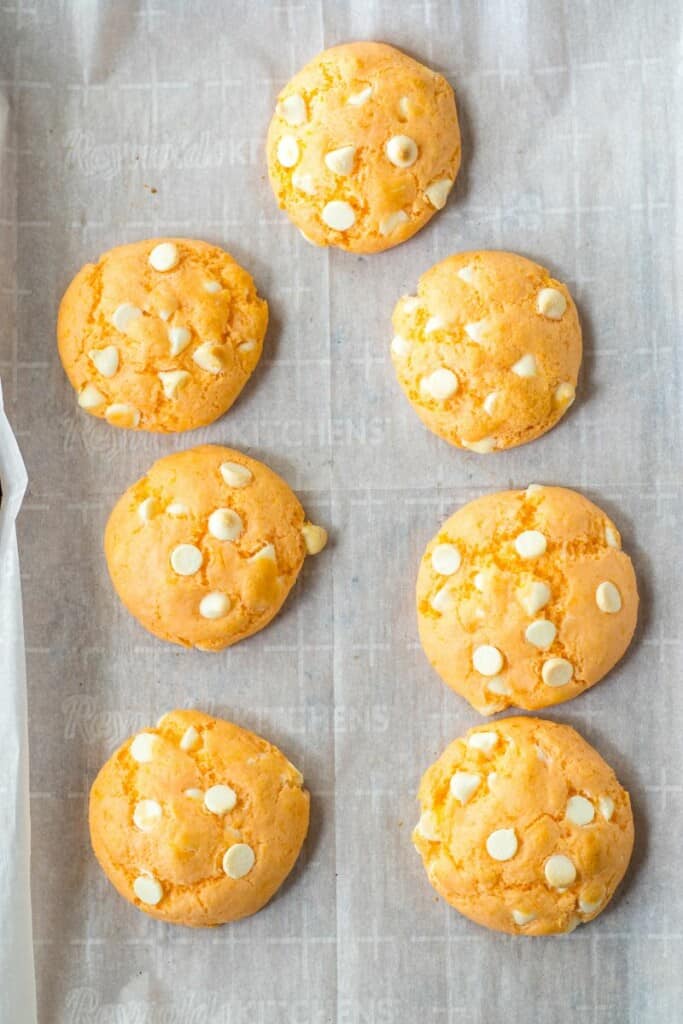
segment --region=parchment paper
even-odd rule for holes
[[[681,263],[675,241],[680,180],[679,4],[671,2],[314,2],[58,3],[9,0],[0,9],[1,89],[12,111],[0,270],[2,369],[6,403],[28,463],[30,491],[20,519],[30,720],[33,906],[40,1023],[389,1024],[416,1021],[520,1024],[533,1021],[675,1024],[681,1016],[683,932],[681,869],[683,714],[681,600],[681,385],[676,351]],[[629,875],[608,913],[566,938],[527,941],[486,933],[436,899],[409,841],[419,777],[447,742],[481,719],[432,672],[418,645],[412,589],[422,547],[453,508],[483,492],[532,482],[559,483],[580,489],[613,515],[635,560],[643,601],[637,637],[628,655],[600,686],[547,715],[575,726],[604,754],[633,795],[638,839]],[[234,719],[274,740],[303,771],[313,794],[311,832],[294,875],[268,909],[238,925],[199,933],[157,924],[117,897],[90,854],[86,818],[88,784],[116,744],[172,707],[191,705]],[[160,234],[197,236],[223,245],[252,272],[273,314],[264,359],[235,409],[210,429],[168,438],[119,432],[79,411],[55,353],[54,328],[59,298],[75,270],[113,244]],[[228,443],[264,460],[290,481],[313,519],[331,527],[331,548],[307,566],[284,611],[266,631],[220,656],[184,652],[148,637],[117,602],[106,575],[100,540],[111,504],[158,456],[205,441]],[[465,161],[449,205],[413,241],[369,259],[311,248],[276,208],[266,178],[262,145],[276,93],[293,72],[325,46],[359,37],[389,41],[446,74],[457,90]],[[579,305],[585,333],[584,371],[577,404],[552,434],[521,450],[484,457],[454,451],[422,428],[395,383],[388,353],[392,305],[433,262],[457,250],[489,246],[524,252],[567,281]]]

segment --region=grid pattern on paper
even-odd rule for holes
[[[681,559],[681,384],[675,328],[680,323],[676,129],[679,16],[677,3],[543,2],[245,2],[151,0],[100,5],[5,0],[0,6],[0,117],[9,102],[10,138],[0,166],[0,365],[8,410],[28,464],[30,488],[20,521],[32,746],[33,891],[40,1016],[42,1023],[204,1021],[280,1024],[398,1024],[410,1021],[524,1024],[529,1018],[593,1024],[675,1024],[682,998],[683,901],[678,868],[683,809],[683,633],[678,596]],[[449,740],[474,723],[477,716],[435,679],[417,643],[412,594],[416,564],[425,543],[452,508],[480,493],[534,481],[572,485],[599,502],[618,523],[638,571],[643,600],[636,643],[606,682],[548,716],[574,725],[602,751],[633,794],[638,838],[632,870],[610,912],[566,938],[528,942],[485,933],[435,899],[409,842],[419,775]],[[191,703],[267,734],[303,769],[313,796],[312,833],[293,878],[267,910],[238,926],[194,934],[154,923],[115,897],[89,853],[86,816],[88,783],[116,743],[169,708]],[[252,271],[274,321],[262,364],[233,412],[212,427],[182,438],[127,435],[79,413],[54,351],[54,321],[60,295],[77,267],[115,243],[161,234],[199,236],[222,244]],[[331,526],[330,551],[309,563],[284,612],[267,631],[219,657],[179,652],[154,641],[133,623],[111,594],[101,555],[101,533],[113,500],[158,455],[205,440],[233,444],[268,462],[296,488],[312,518]],[[444,72],[456,87],[463,127],[464,165],[449,205],[419,236],[391,253],[364,259],[310,248],[275,207],[264,172],[263,138],[276,93],[297,68],[324,46],[351,38],[384,38]],[[456,452],[423,430],[399,393],[387,355],[392,304],[431,263],[457,249],[489,247],[523,251],[566,279],[577,300],[585,330],[585,372],[577,405],[556,430],[532,447],[488,458]]]

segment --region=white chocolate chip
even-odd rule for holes
[[[308,555],[316,555],[324,549],[327,543],[328,537],[327,532],[323,527],[307,522],[301,529],[302,534]]]
[[[423,394],[438,401],[444,401],[450,398],[457,392],[459,385],[456,375],[448,368],[441,367],[434,371],[429,375],[421,379],[420,384],[420,389]]]
[[[244,527],[242,519],[236,512],[229,508],[220,508],[211,513],[208,520],[208,529],[210,534],[215,538],[221,541],[233,541],[237,540],[243,531]]]
[[[529,498],[543,489],[543,485],[535,483],[530,483],[527,487],[525,491],[525,498]]]
[[[404,210],[399,210],[391,213],[380,222],[379,227],[380,235],[385,237],[392,233],[402,224],[408,222],[409,218],[408,214]]]
[[[231,600],[226,594],[216,591],[208,594],[203,597],[199,606],[199,613],[203,618],[211,620],[222,618],[228,614],[231,608]]]
[[[461,445],[465,448],[479,454],[487,454],[492,452],[495,448],[496,441],[494,437],[486,437],[481,439],[472,441],[471,440],[461,439]]]
[[[512,859],[515,855],[518,849],[518,841],[514,829],[504,829],[497,829],[489,835],[486,841],[486,849],[490,856],[497,861],[506,861]]]
[[[563,658],[551,658],[543,664],[542,671],[542,677],[545,684],[552,687],[560,687],[568,684],[571,680],[574,673],[574,669],[570,662]]]
[[[476,671],[485,676],[496,676],[502,669],[504,662],[502,653],[494,646],[486,644],[476,647],[472,656],[472,662]]]
[[[165,512],[172,517],[183,517],[189,515],[189,509],[185,503],[174,501],[167,506]]]
[[[219,293],[222,289],[222,285],[219,281],[211,280],[207,280],[203,282],[203,287],[206,292],[213,294]]]
[[[573,863],[567,856],[560,854],[556,854],[549,857],[544,866],[544,873],[547,881],[550,886],[557,889],[565,889],[575,881],[576,877],[576,869]]]
[[[579,795],[574,795],[568,800],[566,810],[566,817],[569,821],[578,826],[584,826],[593,821],[595,814],[595,810],[591,801],[584,797]]]
[[[542,762],[546,764],[551,764],[551,758],[543,748],[537,745],[535,746],[536,754],[538,759]]]
[[[498,696],[509,696],[512,692],[510,688],[501,676],[496,676],[487,680],[485,686],[488,691]]]
[[[88,356],[99,373],[105,378],[109,378],[115,375],[119,366],[119,352],[116,346],[111,345],[102,349],[89,351]]]
[[[200,742],[200,736],[197,730],[194,726],[189,726],[185,731],[179,743],[180,749],[187,752],[196,748]]]
[[[223,869],[228,876],[234,879],[240,879],[249,873],[253,867],[255,862],[255,855],[252,849],[249,845],[242,843],[238,843],[228,848],[223,858]]]
[[[536,530],[526,530],[517,536],[514,543],[516,551],[521,558],[526,559],[537,558],[545,553],[547,546],[546,539],[542,533]]]
[[[430,316],[426,322],[424,332],[428,334],[443,330],[447,327],[446,321],[441,316]]]
[[[486,396],[483,403],[483,408],[487,415],[493,416],[496,404],[500,395],[499,391],[493,391]]]
[[[491,792],[493,788],[496,785],[498,777],[498,772],[492,771],[487,774],[487,786]]]
[[[616,585],[609,581],[603,581],[597,587],[595,593],[595,598],[597,606],[602,612],[612,614],[618,613],[621,609],[622,603],[620,592]]]
[[[135,736],[130,746],[129,751],[134,760],[140,763],[150,763],[153,759],[153,752],[157,739],[155,734],[142,732]]]
[[[431,565],[433,570],[438,574],[444,576],[450,576],[457,572],[461,564],[461,555],[459,550],[455,545],[447,543],[443,543],[437,545],[433,550],[431,556]]]
[[[467,744],[470,748],[478,750],[485,753],[489,753],[498,745],[499,736],[497,732],[493,731],[483,731],[471,734],[467,739]]]
[[[414,164],[418,155],[418,148],[414,140],[405,135],[393,136],[385,145],[385,153],[390,162],[395,166],[401,168],[408,168]]]
[[[373,86],[367,86],[358,92],[349,96],[346,103],[353,106],[362,106],[372,96],[373,90]]]
[[[235,462],[223,462],[220,467],[221,475],[225,483],[229,486],[239,488],[247,486],[253,479],[253,475],[250,469],[247,467]]]
[[[340,176],[344,176],[348,175],[352,172],[355,159],[356,147],[352,145],[347,145],[328,152],[324,157],[324,161],[329,170],[335,174]]]
[[[300,169],[296,169],[292,174],[291,179],[291,183],[296,189],[309,195],[315,194],[316,188],[314,177],[309,173],[303,173]],[[312,244],[318,244],[309,239],[304,233],[304,238]]]
[[[612,548],[619,550],[620,548],[620,541],[617,533],[611,526],[605,526],[605,540],[607,545]]]
[[[250,339],[240,343],[237,346],[238,351],[242,353],[247,353],[252,351],[256,348],[257,344],[255,340]]]
[[[156,500],[152,497],[148,497],[141,502],[138,507],[138,517],[144,522],[150,521],[157,513],[159,509]]]
[[[561,405],[571,405],[575,398],[575,389],[573,385],[567,381],[563,383],[559,384],[554,393],[553,398],[556,404]]]
[[[149,832],[153,830],[161,819],[162,813],[162,809],[159,803],[154,800],[146,799],[138,802],[135,807],[133,813],[133,821],[135,825],[140,831]]]
[[[447,585],[439,590],[430,600],[430,607],[437,612],[441,614],[448,610],[452,605],[452,598]]]
[[[204,805],[210,812],[218,815],[222,815],[230,811],[235,807],[237,800],[237,796],[234,790],[230,786],[220,784],[210,787],[204,794]]]
[[[401,297],[400,302],[404,313],[409,314],[413,313],[421,307],[421,301],[418,296],[406,295]]]
[[[117,307],[112,316],[112,323],[117,330],[124,333],[130,323],[139,318],[142,314],[142,310],[133,304],[126,302]]]
[[[133,890],[136,896],[140,901],[149,905],[157,905],[161,900],[163,896],[163,889],[159,881],[150,875],[141,875],[136,877],[133,883]]]
[[[163,242],[154,247],[149,256],[149,263],[153,268],[159,272],[166,272],[174,268],[179,263],[179,255],[177,247],[173,242]]]
[[[537,374],[537,367],[536,360],[533,354],[528,353],[523,356],[511,367],[511,371],[521,378],[531,378]]]
[[[527,628],[525,632],[525,639],[534,646],[542,650],[549,648],[555,640],[557,630],[554,624],[550,620],[544,619],[535,619]]]
[[[191,338],[191,333],[186,327],[178,326],[173,326],[169,328],[168,334],[170,345],[170,352],[172,356],[177,356],[185,349],[190,342]]]
[[[80,393],[78,397],[78,404],[81,408],[88,409],[95,408],[103,404],[106,400],[105,396],[92,384],[87,384]]]
[[[479,320],[481,321],[467,323],[464,327],[465,332],[471,340],[478,344],[484,343],[486,339],[487,321],[485,320]]]
[[[177,370],[173,371],[162,371],[157,374],[161,382],[165,397],[169,399],[175,398],[178,391],[182,389],[187,383],[190,378],[190,372],[183,370]]]
[[[259,561],[265,559],[276,562],[276,555],[274,546],[271,543],[267,543],[253,555],[248,560],[251,562]]]
[[[598,798],[598,804],[600,812],[606,821],[610,821],[613,815],[615,807],[613,799],[608,796],[602,796]]]
[[[140,421],[141,416],[139,410],[126,403],[115,403],[108,406],[105,411],[105,419],[112,425],[127,428],[134,428],[138,426]]]
[[[438,824],[435,814],[431,810],[427,810],[422,813],[416,826],[416,830],[421,836],[429,841],[439,841]]]
[[[466,266],[457,271],[457,276],[466,283],[472,285],[474,281],[474,266]]]
[[[512,909],[512,915],[513,919],[516,924],[521,927],[535,920],[537,916],[534,912],[528,912],[518,909]]]
[[[482,570],[482,571],[477,572],[473,579],[473,585],[481,594],[485,591],[490,582],[490,573],[487,571]]]
[[[399,358],[406,358],[412,350],[413,346],[412,342],[399,335],[395,335],[392,340],[391,345],[391,352]]]
[[[296,137],[289,135],[285,135],[279,140],[276,153],[278,162],[283,168],[292,168],[298,163],[300,156],[300,149]]]
[[[457,771],[452,776],[450,782],[450,794],[462,805],[466,804],[481,784],[482,779],[480,774]]]
[[[581,913],[586,914],[592,914],[599,908],[602,902],[602,898],[595,901],[587,900],[581,897],[578,900]]]
[[[174,548],[171,553],[170,560],[172,568],[178,575],[187,576],[194,575],[201,567],[203,563],[203,556],[201,550],[193,544],[180,544]]]
[[[354,224],[356,219],[354,210],[348,202],[340,200],[334,200],[327,203],[323,209],[322,214],[322,218],[325,224],[332,229],[338,231],[345,231],[351,228]]]
[[[306,103],[303,97],[299,93],[294,93],[280,100],[277,106],[277,113],[291,126],[298,126],[307,122],[307,112]]]
[[[194,800],[203,799],[203,790],[196,788],[190,788],[184,791],[184,795],[189,798]]]
[[[547,605],[551,596],[551,592],[549,587],[545,582],[539,581],[532,581],[518,591],[517,596],[518,600],[528,615],[532,616]]]
[[[403,96],[398,100],[397,109],[398,107],[399,118],[404,121],[408,119],[410,112],[410,102],[409,97]]]
[[[425,188],[425,195],[432,206],[439,210],[445,206],[451,189],[453,185],[453,180],[446,178],[442,178],[434,181]]]
[[[168,321],[172,315],[172,311],[168,309],[159,309],[159,317],[164,321]]]
[[[220,349],[214,342],[205,342],[199,346],[192,354],[193,361],[202,369],[214,375],[221,373],[225,368],[224,350]]]
[[[567,307],[566,299],[562,292],[556,289],[550,288],[544,288],[539,291],[537,298],[537,311],[548,318],[555,320],[561,319]]]

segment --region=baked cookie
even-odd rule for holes
[[[164,640],[209,651],[225,648],[263,628],[277,613],[294,583],[307,553],[316,554],[326,545],[326,530],[306,521],[303,508],[286,483],[263,464],[229,448],[207,445],[167,456],[153,464],[146,476],[128,488],[114,507],[106,527],[104,545],[109,574],[121,601],[146,629]]]
[[[420,278],[416,296],[403,296],[396,305],[393,316],[392,360],[401,386],[422,421],[435,434],[456,446],[480,453],[517,446],[541,436],[557,423],[574,400],[582,352],[581,330],[575,306],[566,286],[552,278],[544,268],[521,256],[499,250],[456,254],[435,265]]]
[[[69,286],[60,305],[57,330],[59,352],[65,370],[77,394],[80,407],[118,427],[163,432],[188,430],[211,423],[229,409],[248,380],[260,357],[268,319],[267,303],[258,297],[252,278],[225,251],[201,241],[184,239],[155,239],[120,246],[101,255],[97,263],[84,265]]]
[[[425,550],[418,573],[417,598],[419,632],[425,653],[443,681],[485,715],[513,706],[537,710],[570,699],[598,682],[615,664],[627,649],[636,625],[638,596],[632,560],[622,551],[619,533],[610,519],[584,496],[566,488],[532,485],[525,491],[510,491],[483,496],[462,507],[447,520]]]
[[[177,710],[164,715],[157,725],[130,738],[105,762],[92,786],[88,811],[93,850],[104,872],[121,895],[152,916],[171,923],[197,927],[223,924],[256,913],[271,899],[293,867],[309,827],[309,794],[303,788],[303,777],[276,746],[235,724],[192,710]]]
[[[567,932],[597,916],[611,899],[628,866],[634,842],[634,829],[629,797],[601,756],[576,732],[568,726],[532,718],[508,718],[469,731],[464,738],[453,741],[423,777],[418,794],[422,813],[412,837],[434,889],[462,914],[484,927],[515,934],[544,935]]]
[[[412,236],[445,204],[461,163],[460,134],[453,90],[443,77],[390,46],[372,42],[355,42],[326,49],[294,76],[281,93],[268,131],[267,156],[271,183],[279,205],[309,241],[322,247],[331,245],[357,253],[372,253],[395,246]]]

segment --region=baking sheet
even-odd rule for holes
[[[28,464],[30,489],[19,523],[25,614],[31,746],[32,879],[39,1018],[41,1022],[229,1022],[383,1024],[413,1020],[486,1024],[495,1019],[671,1024],[680,1019],[683,900],[680,872],[683,784],[681,575],[681,388],[677,348],[681,262],[675,235],[680,188],[679,4],[668,2],[326,2],[54,3],[11,0],[0,8],[0,88],[12,111],[0,229],[0,361],[6,404]],[[486,933],[435,899],[409,840],[419,776],[447,742],[481,719],[430,670],[417,642],[412,587],[422,547],[453,508],[483,492],[532,482],[560,483],[583,490],[616,520],[637,568],[643,601],[637,637],[628,655],[599,687],[548,715],[576,726],[605,755],[632,793],[638,837],[631,871],[608,913],[566,938],[526,941]],[[267,910],[237,925],[202,933],[167,927],[140,914],[115,895],[89,853],[86,791],[101,763],[123,738],[172,707],[190,705],[234,719],[274,740],[303,769],[313,796],[311,833],[293,876]],[[223,245],[252,272],[273,314],[263,361],[234,410],[210,428],[175,438],[123,433],[79,412],[57,358],[53,332],[58,301],[73,272],[113,244],[161,234],[197,236]],[[323,47],[358,37],[389,41],[446,74],[457,90],[465,160],[448,207],[413,240],[390,253],[364,258],[310,248],[276,208],[266,178],[262,146],[275,95],[291,74]],[[100,539],[109,510],[119,493],[160,455],[204,441],[232,444],[267,462],[296,488],[311,518],[331,527],[328,552],[309,561],[284,611],[266,631],[220,656],[183,652],[147,636],[118,604],[106,577]],[[516,451],[485,457],[454,451],[422,429],[396,385],[388,354],[391,309],[427,266],[455,250],[490,246],[522,251],[568,282],[582,314],[586,348],[579,400],[560,426],[543,440]]]

